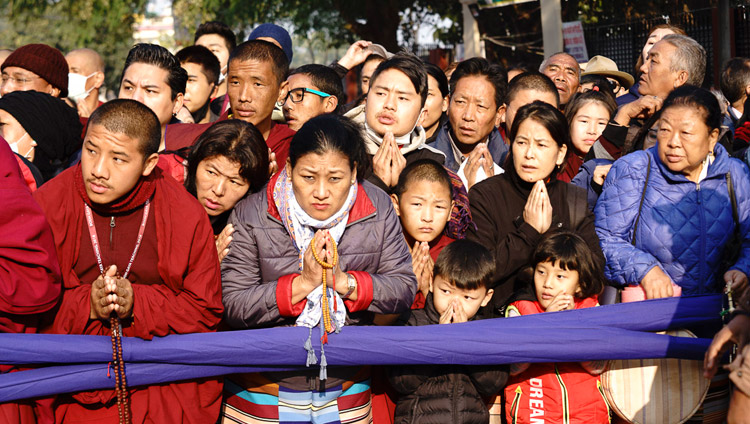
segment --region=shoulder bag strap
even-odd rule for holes
[[[634,247],[636,244],[636,235],[641,213],[642,206],[644,202],[647,187],[650,175],[651,168],[650,170],[651,157],[650,153],[646,153],[648,154],[648,162],[646,178],[644,186],[639,205],[638,214],[634,226],[632,240],[631,242]]]

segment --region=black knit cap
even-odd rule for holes
[[[14,117],[29,135],[37,144],[33,163],[40,171],[46,182],[68,166],[72,155],[81,149],[82,143],[81,137],[82,131],[82,126],[76,110],[69,106],[62,100],[45,93],[33,91],[15,91],[7,94],[0,99],[0,109],[4,110]]]
[[[34,73],[45,80],[51,85],[60,90],[60,98],[68,97],[68,74],[69,68],[65,58],[59,50],[53,47],[43,44],[27,44],[15,50],[7,57],[0,70],[3,70],[8,67],[18,67]]]

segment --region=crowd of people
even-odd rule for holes
[[[99,53],[83,47],[66,54],[45,44],[29,44],[2,53],[0,93],[0,197],[0,332],[105,335],[150,339],[165,335],[294,326],[309,327],[308,362],[320,364],[303,370],[244,374],[135,387],[92,391],[0,404],[0,421],[11,423],[213,423],[218,422],[411,423],[562,422],[609,423],[614,417],[599,387],[603,361],[570,363],[467,366],[326,367],[325,354],[310,347],[319,326],[323,347],[328,334],[352,325],[411,326],[460,323],[593,307],[612,302],[621,288],[641,288],[644,299],[731,292],[738,305],[725,328],[695,329],[700,337],[716,337],[705,357],[705,376],[724,391],[732,381],[733,393],[710,396],[691,422],[747,422],[750,412],[750,161],[750,58],[734,58],[722,68],[720,90],[705,90],[706,50],[677,26],[652,27],[634,75],[619,70],[612,60],[598,55],[582,65],[564,51],[547,57],[538,67],[521,64],[506,67],[476,56],[442,69],[407,52],[392,53],[366,40],[353,43],[342,58],[330,64],[307,64],[291,69],[292,41],[286,29],[262,23],[239,45],[232,30],[220,22],[207,22],[196,29],[195,44],[173,54],[157,44],[135,44],[123,65],[116,99],[104,99],[104,63]],[[350,72],[358,73],[358,97],[347,100],[342,80]],[[725,366],[722,353],[734,342],[739,348],[735,361]],[[2,373],[20,369],[0,364]]]

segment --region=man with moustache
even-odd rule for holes
[[[449,123],[440,129],[436,141],[428,145],[442,152],[446,156],[445,167],[456,173],[463,164],[468,189],[479,180],[494,175],[496,169],[495,165],[502,165],[508,151],[505,141],[496,127],[500,124],[506,110],[505,99],[508,86],[506,73],[499,65],[493,64],[482,58],[470,58],[458,64],[450,79],[451,93],[448,111]]]
[[[549,77],[553,82],[558,91],[560,99],[560,109],[563,110],[574,94],[578,92],[581,72],[580,67],[576,59],[567,53],[563,52],[553,54],[541,64],[539,71]]]
[[[219,267],[211,226],[201,205],[174,180],[164,176],[156,166],[160,139],[160,125],[157,116],[146,106],[134,100],[112,100],[97,108],[91,116],[84,140],[80,164],[66,170],[35,193],[35,197],[49,220],[63,277],[63,295],[49,332],[63,334],[110,335],[109,319],[113,313],[120,319],[123,336],[147,339],[174,334],[215,331],[223,312]],[[207,379],[130,389],[128,394],[132,423],[215,423],[219,413],[222,386],[219,380]],[[58,396],[55,414],[58,423],[117,423],[119,419],[114,390],[101,390]]]

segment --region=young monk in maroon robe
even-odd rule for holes
[[[42,211],[34,200],[22,177],[14,155],[6,141],[0,137],[0,214],[0,333],[35,333],[40,324],[40,314],[53,308],[58,301],[61,289],[60,280],[60,272],[51,231]],[[0,404],[0,422],[5,424],[28,423],[36,423],[33,402],[24,402]],[[7,372],[13,367],[0,364],[0,373]]]
[[[164,176],[156,166],[160,136],[158,119],[148,107],[136,101],[120,99],[105,103],[92,113],[84,140],[80,164],[65,171],[34,193],[51,223],[64,283],[62,301],[49,332],[65,334],[110,335],[109,320],[113,312],[120,318],[124,336],[151,339],[155,336],[215,331],[223,312],[218,258],[209,221],[201,205],[170,177]],[[220,379],[194,381],[129,388],[130,412],[133,423],[214,423],[218,417],[222,390]],[[118,409],[114,390],[101,390],[57,397],[56,421],[62,423],[118,423]]]

